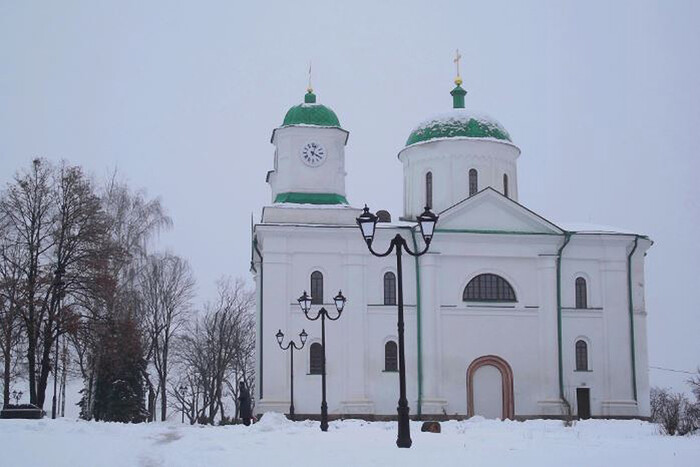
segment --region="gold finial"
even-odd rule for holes
[[[311,80],[312,72],[312,63],[310,60],[309,64],[308,75],[308,82],[307,91],[308,93],[312,93],[313,91]]]
[[[462,79],[460,75],[460,71],[459,62],[462,57],[460,54],[458,49],[457,48],[455,57],[453,61],[455,63],[456,67],[456,77],[454,81],[456,85],[460,86],[463,82]]]

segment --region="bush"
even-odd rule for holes
[[[657,388],[652,388],[650,395],[651,415],[652,421],[658,423],[666,434],[671,435],[684,435],[695,432],[700,426],[700,403],[693,403],[682,393],[674,393],[667,389]]]

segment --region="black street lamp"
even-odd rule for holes
[[[438,218],[427,206],[423,213],[417,218],[425,245],[424,249],[419,252],[411,252],[406,241],[399,233],[392,239],[389,248],[383,253],[377,253],[372,248],[372,243],[374,238],[377,221],[377,216],[370,212],[365,204],[362,214],[357,218],[357,222],[370,252],[376,257],[387,257],[395,248],[396,252],[398,295],[398,337],[400,393],[397,410],[398,414],[398,435],[396,443],[399,448],[410,448],[412,444],[410,434],[409,411],[408,402],[406,397],[404,335],[403,289],[402,280],[402,250],[414,257],[421,256],[427,252],[431,241]]]
[[[185,401],[185,397],[187,396],[187,392],[188,388],[186,386],[182,385],[177,389],[179,389],[179,393],[181,398],[181,412],[182,416],[181,419],[181,423],[184,423],[184,415],[185,409],[184,405]]]
[[[291,420],[295,421],[294,400],[294,367],[293,363],[294,359],[293,355],[295,350],[300,350],[304,348],[308,336],[304,329],[302,331],[299,335],[301,344],[297,345],[295,341],[291,340],[288,342],[286,346],[283,346],[284,333],[280,329],[276,335],[277,340],[280,347],[283,351],[290,350],[290,365],[291,369],[290,384],[290,405],[289,412]]]
[[[297,300],[307,319],[314,321],[321,318],[322,374],[322,393],[321,416],[321,430],[325,432],[328,428],[328,421],[326,395],[326,355],[325,332],[325,319],[327,318],[332,321],[338,320],[342,313],[347,299],[343,296],[341,290],[334,298],[335,307],[338,313],[336,317],[332,317],[324,307],[321,307],[315,317],[311,317],[309,313],[312,301],[310,296],[304,291],[303,295]]]
[[[12,395],[12,396],[15,400],[15,405],[19,405],[19,401],[21,398],[24,392],[20,391],[13,390]]]

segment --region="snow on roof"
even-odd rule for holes
[[[449,111],[440,113],[432,116],[424,120],[414,127],[412,131],[423,129],[436,124],[448,124],[455,121],[465,123],[473,119],[485,124],[494,124],[501,128],[502,128],[499,122],[487,114],[461,108],[457,108]]]
[[[616,234],[635,235],[639,234],[630,230],[606,225],[601,225],[589,223],[573,222],[555,222],[556,225],[566,231],[580,233]]]

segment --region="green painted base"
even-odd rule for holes
[[[326,205],[341,204],[346,205],[348,203],[345,197],[341,195],[332,193],[302,193],[290,192],[288,193],[281,193],[276,196],[275,203],[315,204]]]

